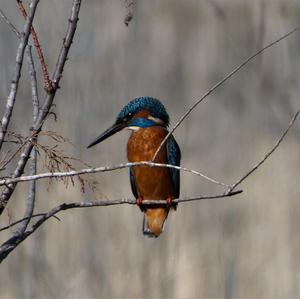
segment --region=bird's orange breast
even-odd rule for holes
[[[168,168],[143,166],[136,166],[132,168],[135,185],[138,195],[143,197],[143,199],[164,200],[168,198],[174,198],[174,189],[171,178],[170,173]],[[168,132],[165,128],[158,126],[152,126],[154,127],[140,128],[131,134],[127,146],[127,155],[130,162],[148,161],[151,160],[160,144],[167,134]],[[167,163],[167,152],[165,144],[158,154],[154,162],[159,163]]]

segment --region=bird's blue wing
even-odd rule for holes
[[[180,164],[181,154],[180,149],[173,135],[172,135],[168,138],[167,143],[167,163],[176,166],[180,166]],[[172,168],[169,168],[175,192],[175,198],[179,198],[180,188],[180,171],[176,169]]]
[[[136,199],[137,197],[138,199],[138,196],[135,184],[133,173],[132,169],[130,166],[129,171],[130,181],[132,192]]]

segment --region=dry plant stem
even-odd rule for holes
[[[19,82],[21,75],[22,66],[23,62],[25,49],[27,45],[31,29],[32,24],[35,14],[36,10],[39,0],[34,0],[31,2],[29,15],[26,21],[23,32],[21,35],[20,41],[16,57],[16,61],[14,74],[11,82],[11,86],[9,95],[7,99],[5,111],[1,121],[0,130],[0,151],[2,147],[5,136],[11,117],[15,102],[18,89]]]
[[[153,156],[152,160],[150,161],[154,161],[158,153],[169,137],[177,128],[201,102],[205,99],[215,90],[220,86],[222,85],[235,74],[241,69],[245,66],[251,61],[259,55],[266,50],[270,48],[274,45],[285,39],[289,36],[293,34],[295,32],[300,29],[300,26],[298,26],[282,36],[276,40],[270,43],[246,59],[229,73],[221,80],[218,82],[209,90],[198,100],[183,114],[179,120],[172,128],[163,140]]]
[[[41,67],[44,78],[44,87],[45,91],[50,93],[52,89],[52,85],[49,75],[46,62],[45,61],[42,49],[36,32],[34,28],[34,26],[32,26],[31,29],[31,33],[34,45],[36,49],[37,54],[41,64]],[[18,6],[20,11],[22,15],[26,20],[27,17],[27,13],[23,5],[22,0],[17,0]]]
[[[230,188],[230,185],[220,182],[205,175],[197,171],[189,169],[184,167],[176,166],[170,164],[166,164],[156,163],[148,161],[142,161],[138,162],[124,163],[118,165],[112,166],[104,166],[95,168],[91,168],[83,169],[77,171],[61,172],[51,172],[38,174],[34,175],[24,176],[13,178],[7,178],[0,180],[0,185],[7,185],[13,183],[23,182],[42,179],[48,178],[61,177],[69,177],[92,173],[113,171],[119,169],[127,168],[135,166],[144,166],[159,167],[163,167],[172,168],[191,173],[199,176],[213,183],[226,187]]]
[[[73,0],[73,4],[71,14],[69,21],[68,27],[61,49],[56,66],[52,80],[53,84],[53,88],[51,93],[47,93],[45,100],[40,110],[36,121],[33,127],[33,136],[37,136],[39,133],[52,105],[56,92],[59,87],[59,83],[63,72],[64,66],[67,60],[67,56],[73,40],[74,35],[76,30],[78,19],[78,15],[80,10],[81,0]],[[13,174],[13,178],[19,177],[23,172],[27,162],[30,156],[31,151],[33,147],[32,139],[25,144],[16,168]],[[0,215],[1,215],[7,204],[16,186],[16,183],[13,183],[6,185],[0,197]]]
[[[126,7],[128,11],[124,20],[124,24],[128,27],[129,24],[133,17],[133,11],[134,1],[132,0],[125,0]]]
[[[277,141],[270,151],[266,153],[264,157],[258,162],[243,176],[232,185],[228,190],[228,192],[231,192],[238,186],[248,177],[264,163],[268,158],[279,146],[291,128],[296,120],[300,112],[300,110],[298,110],[293,117],[290,122],[288,126],[281,136]]]

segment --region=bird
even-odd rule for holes
[[[151,161],[156,151],[168,133],[169,120],[169,116],[164,106],[158,99],[146,96],[135,98],[122,108],[112,126],[107,129],[88,145],[89,148],[103,141],[118,132],[126,128],[132,131],[127,144],[127,157],[129,162]],[[180,190],[180,171],[174,168],[143,166],[133,166],[129,168],[129,173],[131,189],[138,205],[144,214],[143,223],[143,234],[149,237],[158,237],[163,231],[165,222],[168,216],[170,209],[176,209],[177,204],[172,202],[174,199],[179,198]],[[180,148],[173,135],[171,134],[158,153],[153,162],[180,166],[181,154]],[[166,204],[143,204],[143,200],[165,200]]]

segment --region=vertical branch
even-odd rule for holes
[[[35,68],[31,50],[31,46],[28,46],[26,52],[30,78],[32,95],[33,115],[32,114],[33,124],[35,123],[38,115],[39,109],[39,101],[38,96],[37,81]],[[29,185],[29,194],[27,200],[27,206],[24,217],[26,220],[20,227],[17,232],[17,234],[22,234],[25,232],[28,225],[30,221],[34,211],[35,202],[36,188],[36,182],[31,181]],[[37,168],[37,152],[35,148],[33,148],[31,154],[31,161],[29,173],[32,175],[36,174]]]
[[[6,133],[11,117],[17,94],[19,82],[21,75],[22,66],[23,62],[25,49],[27,45],[31,29],[32,24],[35,14],[36,10],[39,0],[33,0],[30,6],[30,11],[22,33],[21,32],[21,37],[16,57],[15,71],[11,83],[11,87],[9,95],[7,99],[5,111],[1,121],[0,128],[0,151],[2,146]]]

